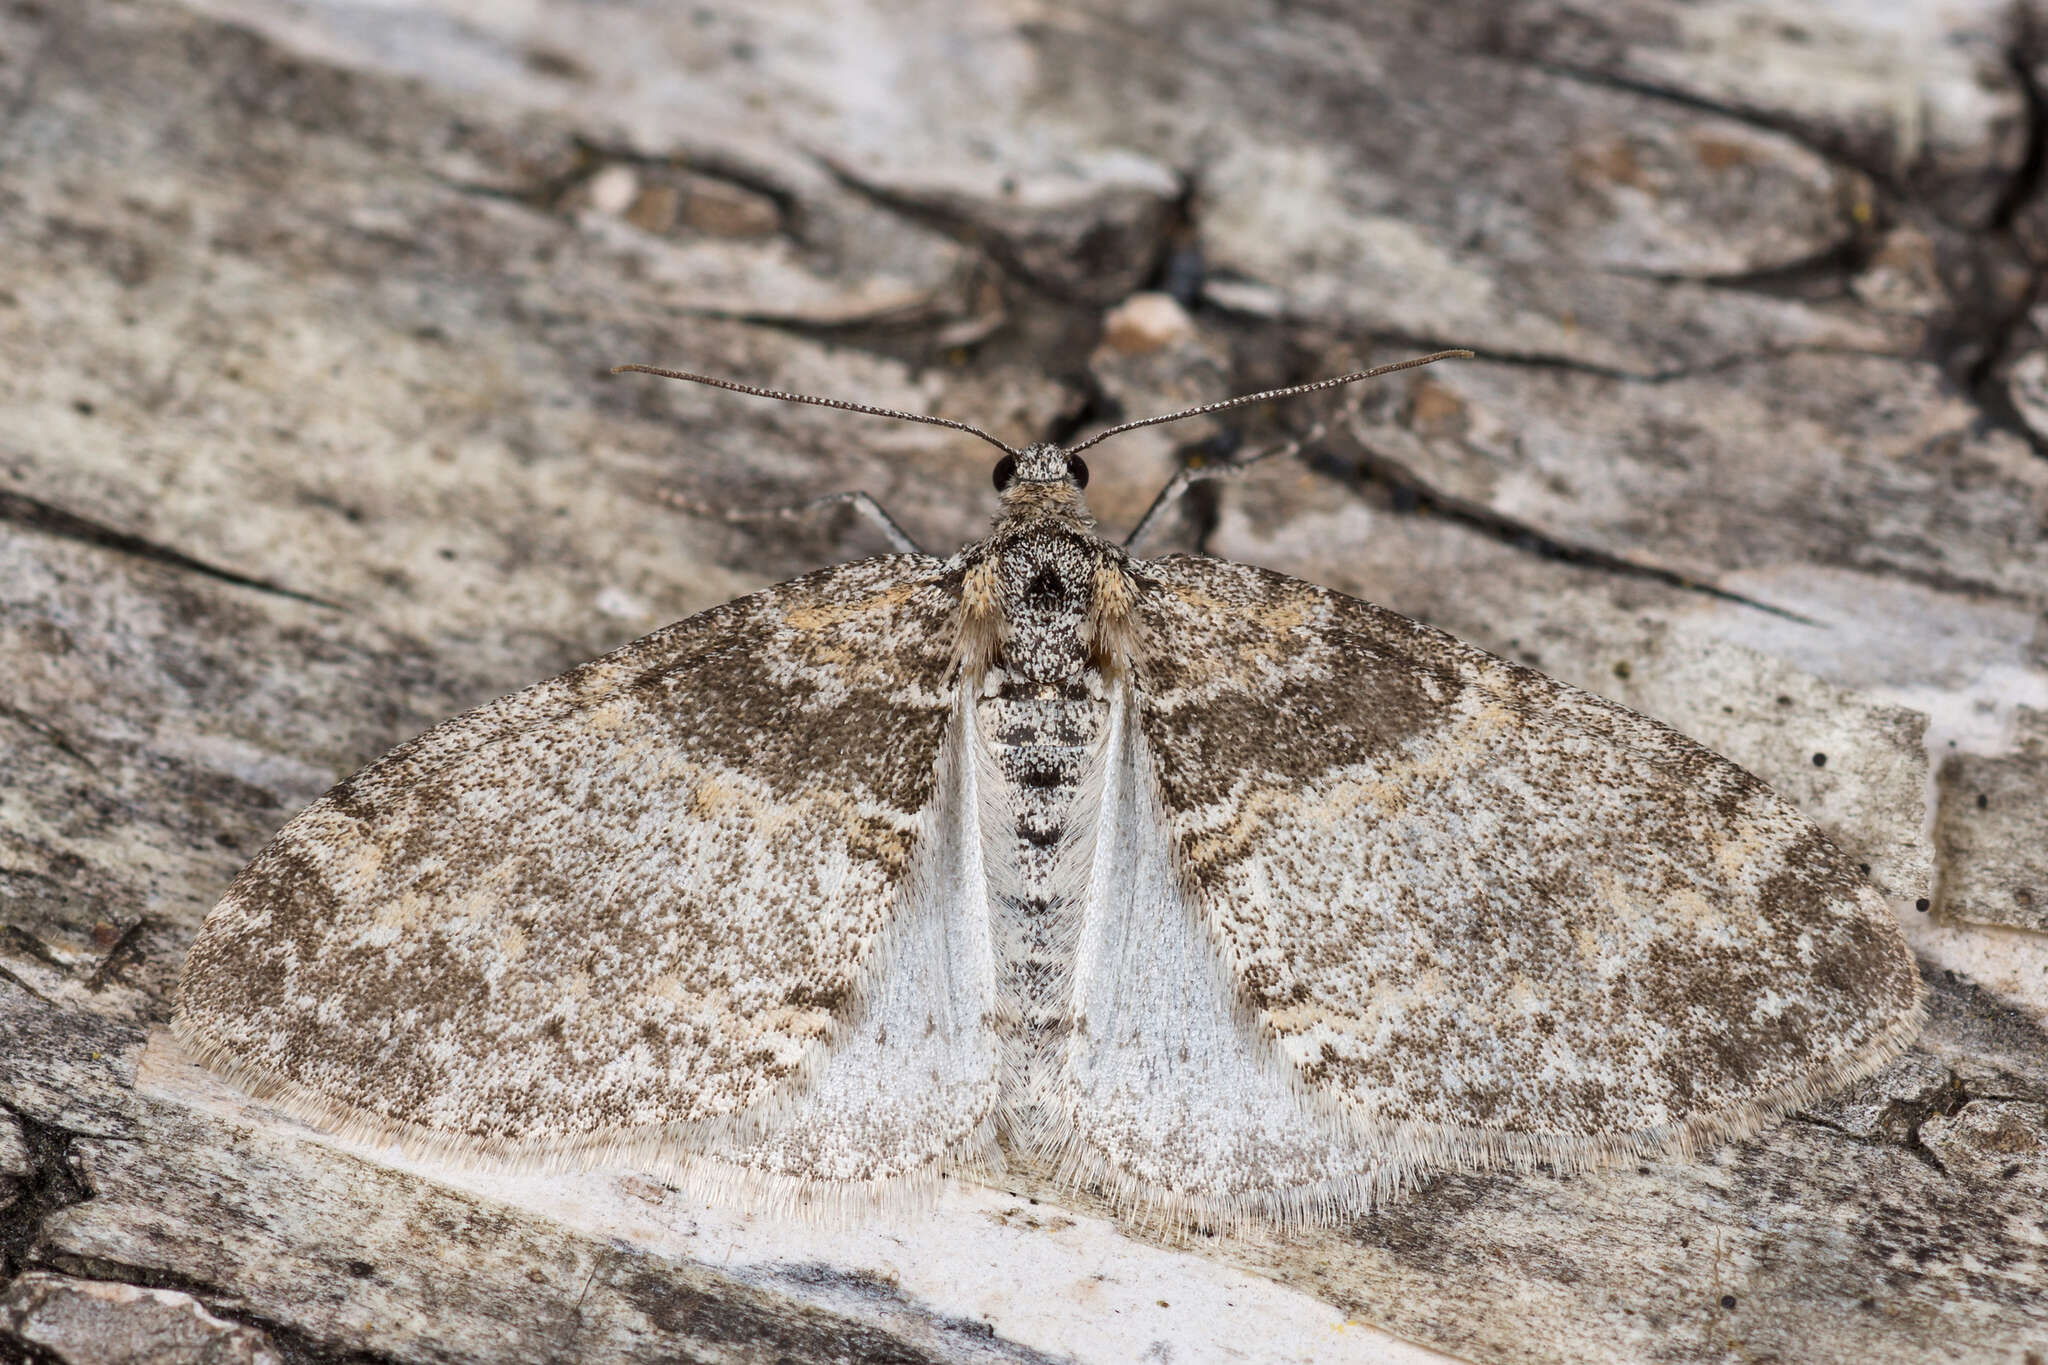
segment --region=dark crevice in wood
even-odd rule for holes
[[[262,1317],[206,1296],[200,1296],[210,1313],[255,1329],[265,1334],[276,1351],[281,1365],[400,1365],[405,1357],[350,1349],[327,1343],[286,1323]]]
[[[1220,482],[1211,480],[1190,485],[1181,497],[1181,517],[1200,553],[1212,554],[1211,541],[1221,526],[1223,501]],[[1182,467],[1195,467],[1229,462],[1243,443],[1241,433],[1235,429],[1228,429],[1212,437],[1178,449],[1176,455]]]
[[[943,236],[988,258],[1005,276],[1050,303],[1098,308],[1110,301],[1100,296],[1086,297],[1030,265],[1001,233],[991,231],[968,210],[937,197],[924,197],[863,178],[846,165],[822,156],[814,156],[813,161],[842,187],[876,207]],[[1128,271],[1143,282],[1159,278],[1177,243],[1189,239],[1194,192],[1190,178],[1184,174],[1178,191],[1145,243],[1134,253],[1141,259]]]
[[[895,1284],[872,1274],[813,1261],[787,1264],[759,1278],[758,1287],[779,1291],[790,1288],[811,1292],[822,1290],[834,1298],[880,1307],[914,1321],[941,1339],[954,1338],[977,1347],[976,1354],[998,1354],[1017,1365],[1054,1365],[1056,1358],[1014,1341],[1001,1341],[991,1323],[974,1319],[934,1313]]]
[[[1154,261],[1141,287],[1146,290],[1168,294],[1192,313],[1201,305],[1207,267],[1199,225],[1199,180],[1196,173],[1183,171],[1182,191],[1162,225],[1154,245]]]
[[[569,185],[603,164],[625,164],[652,170],[680,171],[725,183],[768,200],[777,209],[781,233],[800,245],[808,245],[807,212],[801,195],[771,175],[728,155],[686,149],[665,154],[652,154],[600,143],[578,136],[575,140],[581,162],[576,172],[556,181],[555,198]]]
[[[26,981],[4,966],[0,966],[0,982],[19,990],[42,1004],[54,1006],[56,1003],[36,989]]]
[[[921,303],[894,315],[877,313],[835,321],[803,318],[783,314],[697,308],[678,310],[678,316],[735,323],[767,329],[829,346],[849,348],[916,367],[931,364],[934,355],[948,348],[944,338],[962,322],[958,317],[939,315]]]
[[[112,528],[18,492],[0,490],[0,524],[8,524],[126,555],[236,586],[254,589],[271,595],[340,611],[340,604],[289,588],[272,581],[242,574],[206,562],[137,535]]]
[[[1655,386],[1682,382],[1716,375],[1754,365],[1766,365],[1801,356],[1859,357],[1892,360],[1904,359],[1898,352],[1833,346],[1789,347],[1779,350],[1731,355],[1701,364],[1651,372],[1636,372],[1560,357],[1490,351],[1478,346],[1465,346],[1474,351],[1476,360],[1509,366],[1588,375],[1627,384]]]
[[[2048,279],[2038,261],[2017,297],[2002,297],[1994,282],[2000,266],[2029,256],[2018,230],[2023,211],[2038,201],[2048,180],[2048,98],[2034,72],[2044,53],[2044,36],[2029,10],[2016,8],[2016,34],[2005,54],[2006,67],[2022,93],[2027,115],[2027,136],[2021,161],[2000,192],[1984,223],[1972,235],[1951,273],[1961,278],[1949,281],[1954,308],[1933,339],[1933,349],[1991,427],[2024,439],[2037,456],[2048,457],[2048,440],[2024,420],[2007,387],[2007,371],[2017,344],[2027,335],[2030,315],[2048,288]]]
[[[14,924],[0,925],[0,948],[11,950],[60,972],[69,972],[69,966],[51,951],[41,940]],[[55,885],[55,881],[42,874],[9,868],[0,868],[0,872],[32,878]]]
[[[1765,365],[1796,357],[1857,357],[1898,361],[1910,358],[1899,351],[1828,345],[1800,346],[1730,355],[1703,363],[1653,371],[1633,371],[1564,356],[1490,349],[1481,342],[1401,332],[1373,332],[1374,342],[1411,348],[1419,353],[1456,348],[1471,350],[1475,362],[1588,376],[1630,385],[1653,386],[1671,384],[1712,376],[1754,365]],[[1228,320],[1267,324],[1271,319],[1205,301],[1203,311]],[[1712,284],[1716,281],[1688,279],[1679,282]]]
[[[0,1112],[11,1116],[19,1126],[31,1167],[16,1202],[0,1210],[0,1274],[10,1281],[30,1265],[44,1220],[56,1211],[90,1200],[92,1192],[70,1163],[71,1144],[78,1135],[38,1119],[0,1099]]]
[[[605,165],[620,164],[652,172],[682,172],[725,183],[768,200],[778,216],[775,234],[802,250],[820,250],[803,196],[767,173],[721,154],[687,150],[656,154],[576,137],[576,158],[566,168],[523,185],[495,185],[436,176],[435,182],[458,193],[515,204],[549,215],[560,215],[563,198]],[[740,323],[835,346],[850,347],[917,366],[927,364],[947,334],[963,327],[962,319],[950,316],[936,317],[928,306],[914,304],[899,315],[871,314],[836,322],[740,309],[684,308],[676,316]],[[901,215],[901,207],[883,203],[854,181],[848,187],[869,202]],[[587,315],[573,320],[587,324],[598,320]],[[979,251],[986,242],[968,241]],[[965,241],[959,233],[940,233]],[[921,226],[934,226],[912,216]]]
[[[1502,544],[1537,557],[1619,576],[1654,582],[1742,606],[1805,625],[1820,627],[1823,623],[1783,607],[1755,599],[1669,569],[1634,561],[1606,550],[1565,541],[1483,505],[1437,490],[1401,462],[1361,444],[1347,459],[1319,452],[1308,459],[1312,468],[1355,487],[1379,487],[1387,492],[1390,510],[1398,514],[1430,513],[1472,529]]]
[[[76,1365],[75,1360],[68,1360],[11,1334],[4,1323],[0,1321],[0,1365]]]
[[[2034,600],[2025,594],[1982,579],[1918,566],[1898,563],[1878,556],[1851,560],[1850,567],[1946,593],[1958,594],[1982,600],[2026,603]]]
[[[1846,1127],[1808,1111],[1798,1111],[1788,1116],[1786,1122],[1820,1129],[1854,1141],[1862,1141],[1859,1136]]]
[[[2025,441],[2037,456],[2048,458],[2048,439],[2024,420],[2008,389],[2007,372],[2017,342],[2026,331],[2030,315],[2048,288],[2048,274],[2036,271],[2018,301],[2004,308],[1989,304],[1980,310],[1960,309],[1944,353],[1969,359],[1959,383],[1989,427],[2010,433]]]
[[[1946,1165],[1922,1139],[1922,1130],[1926,1121],[1934,1117],[1953,1117],[1971,1100],[1960,1077],[1951,1069],[1946,1072],[1946,1081],[1938,1095],[1926,1103],[1912,1106],[1908,1129],[1902,1144],[1909,1152],[1945,1177],[1952,1177]]]
[[[1792,611],[1659,566],[1643,564],[1605,550],[1565,541],[1519,520],[1435,488],[1405,464],[1359,443],[1348,459],[1322,447],[1306,447],[1299,456],[1309,467],[1357,488],[1374,485],[1386,491],[1389,509],[1397,514],[1433,513],[1479,532],[1500,543],[1545,559],[1659,583],[1761,611],[1802,624],[1819,627],[1825,623]],[[1182,525],[1190,527],[1197,551],[1207,554],[1220,521],[1220,490],[1214,481],[1192,486],[1183,497]],[[1218,435],[1180,448],[1176,453],[1182,466],[1229,461],[1242,444],[1242,433],[1231,428]],[[1619,380],[1641,382],[1643,378],[1565,362],[1557,364],[1478,351],[1475,360],[1599,374]],[[1445,348],[1446,344],[1428,337],[1374,335],[1374,344],[1404,346],[1423,351]],[[1321,376],[1297,366],[1286,368],[1279,384],[1301,383]],[[1757,357],[1737,357],[1714,368],[1727,368],[1754,362]],[[1090,413],[1086,420],[1119,420],[1122,413]],[[1240,387],[1250,389],[1273,380],[1246,380]]]
[[[104,989],[109,982],[118,980],[123,967],[141,962],[144,956],[137,942],[151,922],[148,916],[141,916],[134,920],[119,936],[85,981],[86,989],[96,993]]]
[[[1878,225],[1860,225],[1849,235],[1805,257],[1748,271],[1713,274],[1607,269],[1604,274],[1671,285],[1689,284],[1774,298],[1816,301],[1847,296],[1852,279],[1868,266],[1878,237]]]
[[[95,774],[100,774],[97,765],[73,744],[62,730],[34,715],[4,702],[0,702],[0,717],[12,721],[33,733],[50,746]]]
[[[143,1288],[184,1293],[203,1300],[219,1292],[218,1287],[203,1280],[154,1267],[103,1257],[60,1252],[52,1252],[35,1256],[34,1268],[59,1273],[80,1280],[125,1284]]]
[[[2035,64],[2043,57],[2043,35],[2031,9],[2025,6],[2015,6],[2016,36],[2006,53],[2007,68],[2022,93],[2027,115],[2027,135],[2021,162],[2001,192],[1986,221],[1986,230],[2001,233],[2011,231],[2022,209],[2039,196],[2048,168],[2048,99],[2034,73]]]
[[[241,1306],[238,1296],[215,1285],[152,1267],[93,1257],[57,1256],[32,1267],[82,1282],[116,1284],[188,1294],[214,1316],[257,1330],[267,1337],[282,1365],[398,1365],[402,1357],[351,1349],[325,1342],[285,1322],[254,1313]]]
[[[1887,1121],[1875,1135],[1859,1132],[1811,1110],[1797,1111],[1788,1121],[1831,1132],[1859,1145],[1900,1147],[1945,1178],[1953,1174],[1921,1137],[1924,1123],[1933,1117],[1954,1117],[1970,1100],[1983,1097],[1970,1095],[1960,1077],[1951,1067],[1945,1070],[1946,1080],[1933,1096],[1923,1099],[1896,1097],[1887,1102],[1885,1113]],[[1896,1130],[1900,1121],[1905,1125],[1902,1132]]]
[[[1543,59],[1510,50],[1501,50],[1484,54],[1565,80],[1635,95],[1694,112],[1709,114],[1786,138],[1825,161],[1863,175],[1888,192],[1899,192],[1899,177],[1892,168],[1865,157],[1838,138],[1813,130],[1798,121],[1644,79]]]
[[[1084,367],[1072,376],[1072,383],[1081,400],[1054,419],[1047,427],[1040,439],[1061,446],[1069,445],[1088,427],[1096,425],[1111,425],[1126,419],[1126,414],[1119,403],[1108,393],[1091,369]]]

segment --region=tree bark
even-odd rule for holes
[[[2048,304],[2041,16],[2025,5],[1378,4],[625,6],[94,0],[0,6],[0,1360],[1004,1360],[1987,1361],[2038,1364],[2048,1346]],[[183,951],[233,873],[283,820],[347,772],[431,723],[744,591],[882,546],[855,517],[747,528],[671,505],[758,508],[859,488],[941,553],[977,535],[991,507],[985,447],[950,432],[606,376],[632,360],[945,415],[1033,439],[1447,345],[1480,354],[1350,394],[1133,433],[1091,455],[1097,514],[1127,527],[1176,468],[1324,425],[1300,458],[1198,489],[1158,542],[1264,564],[1357,593],[1673,723],[1762,775],[1855,853],[1898,910],[1934,996],[1921,1044],[1854,1091],[1702,1158],[1589,1174],[1449,1177],[1350,1227],[1239,1238],[1163,1237],[1022,1169],[855,1230],[745,1218],[626,1171],[515,1178],[432,1169],[303,1129],[188,1062],[162,1032]]]

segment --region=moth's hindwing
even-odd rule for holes
[[[1922,988],[1893,913],[1823,833],[1748,773],[1664,726],[1395,614],[1272,572],[1210,559],[1172,557],[1138,565],[1140,634],[1132,682],[1159,811],[1170,832],[1176,883],[1237,1004],[1298,1095],[1387,1165],[1367,1182],[1382,1189],[1418,1170],[1544,1160],[1568,1168],[1740,1134],[1885,1062],[1909,1043],[1921,1014]]]
[[[1117,1204],[1179,1222],[1189,1216],[1235,1223],[1255,1213],[1284,1221],[1318,1221],[1371,1207],[1383,1196],[1393,1168],[1376,1149],[1322,1120],[1250,1020],[1198,914],[1190,908],[1145,740],[1136,721],[1141,702],[1124,688],[1112,707],[1093,865],[1073,977],[1074,1028],[1068,1038],[1066,1103],[1057,1115],[1056,1156],[1066,1177],[1106,1187]]]
[[[561,1160],[629,1156],[652,1162],[759,1134],[777,1115],[808,1115],[781,1143],[750,1146],[757,1169],[797,1181],[885,1179],[985,1127],[996,1081],[983,1020],[990,1008],[985,919],[976,830],[951,828],[961,764],[951,758],[964,705],[957,679],[958,580],[936,559],[897,556],[836,567],[702,613],[575,670],[440,725],[351,777],[289,823],[233,884],[195,943],[181,987],[176,1033],[204,1059],[316,1122],[453,1156]],[[922,1038],[931,1093],[898,1079],[888,1101],[916,1130],[863,1131],[863,1161],[847,1162],[833,1114],[798,1103],[845,1052],[870,1076],[891,1073]],[[897,969],[918,984],[917,1028],[888,1033],[883,1015],[910,1009],[883,977]]]

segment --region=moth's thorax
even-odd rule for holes
[[[1094,594],[1094,582],[1099,556],[1099,541],[1047,524],[1000,540],[996,558],[996,592],[998,609],[1007,625],[1000,662],[1007,674],[1032,683],[1059,684],[1076,682],[1088,668],[1091,652],[1085,632]]]
[[[1070,477],[1030,480],[1020,474],[1004,491],[990,538],[964,552],[967,568],[961,628],[963,666],[978,680],[998,668],[1004,681],[1069,690],[1084,685],[1099,686],[1101,674],[1120,672],[1126,664],[1135,594],[1128,577],[1128,556],[1118,547],[1096,535],[1082,492]],[[1058,449],[1032,446],[1025,457]]]

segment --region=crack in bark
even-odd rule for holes
[[[44,995],[8,968],[0,965],[0,981],[14,987],[38,1002],[55,1007],[57,1003]]]
[[[186,1294],[201,1304],[212,1316],[265,1333],[283,1365],[399,1365],[401,1357],[329,1343],[287,1322],[260,1314],[246,1307],[240,1296],[209,1282],[152,1267],[100,1257],[59,1257],[27,1266],[83,1283],[121,1284],[143,1289],[166,1290]]]
[[[1908,1125],[1902,1145],[1906,1150],[1947,1178],[1954,1178],[1945,1163],[1922,1139],[1922,1130],[1926,1121],[1935,1116],[1953,1117],[1970,1099],[1965,1086],[1953,1068],[1949,1068],[1941,1091],[1933,1098],[1925,1102],[1907,1105]]]
[[[1880,187],[1895,194],[1900,190],[1900,176],[1891,169],[1854,153],[1846,143],[1802,125],[1798,120],[1737,104],[1726,103],[1701,94],[1642,78],[1554,61],[1504,47],[1486,54],[1568,81],[1639,96],[1721,118],[1786,138],[1827,163],[1867,176]]]
[[[1388,490],[1393,511],[1400,516],[1426,510],[1510,547],[1542,558],[1620,576],[1654,582],[1759,611],[1805,625],[1826,629],[1825,622],[1671,569],[1642,563],[1600,548],[1567,541],[1479,503],[1440,490],[1398,460],[1375,451],[1369,441],[1354,431],[1356,453],[1350,461],[1310,448],[1300,456],[1309,467],[1354,489],[1376,485]],[[1221,520],[1217,489],[1209,485],[1195,485],[1184,498],[1183,522],[1192,521],[1196,549],[1206,555]],[[1183,467],[1196,458],[1228,461],[1242,442],[1242,433],[1233,428],[1175,452]],[[1376,340],[1430,349],[1445,349],[1428,338],[1377,336]],[[1089,408],[1077,416],[1073,429],[1098,417],[1098,399],[1091,396]],[[1530,363],[1481,351],[1475,358],[1505,364]],[[1749,363],[1758,357],[1744,356],[1716,364],[1725,367]],[[1556,367],[1598,373],[1590,368],[1566,364]],[[1640,377],[1610,374],[1615,379]]]
[[[1847,293],[1850,280],[1869,264],[1875,233],[1863,227],[1853,227],[1847,236],[1805,256],[1752,270],[1721,273],[1662,272],[1612,267],[1600,272],[1612,276],[1669,285],[1692,285],[1770,297],[1808,300],[1839,297]]]
[[[1102,301],[1083,296],[1031,266],[1002,231],[993,231],[967,208],[948,202],[945,194],[924,197],[862,178],[851,168],[819,151],[808,152],[813,162],[843,188],[911,224],[938,233],[991,261],[1005,278],[1054,303],[1100,309]],[[1193,232],[1194,177],[1184,170],[1178,170],[1179,189],[1143,245],[1143,261],[1133,268],[1140,290],[1168,277],[1173,258]],[[957,195],[960,204],[972,202],[970,195]]]
[[[204,1300],[208,1294],[219,1292],[217,1288],[202,1280],[160,1268],[94,1255],[54,1252],[35,1257],[31,1268],[51,1271],[82,1280],[125,1284],[140,1288],[178,1292]]]
[[[1994,318],[1977,337],[1960,339],[1953,349],[1965,350],[1975,341],[1984,347],[1981,356],[1968,366],[1960,386],[1988,426],[2016,436],[2025,442],[2037,457],[2048,458],[2048,436],[2036,431],[2024,418],[2007,385],[2005,374],[2016,340],[2025,329],[2030,313],[2048,291],[2048,275],[2035,272],[2018,304]]]
[[[2015,344],[2025,330],[2029,317],[2048,289],[2048,279],[2037,260],[2024,291],[2010,307],[1983,306],[1984,321],[1978,330],[1959,325],[1948,349],[1951,356],[1965,354],[1974,345],[1983,348],[1963,373],[1962,387],[1990,425],[2022,437],[2038,457],[2048,457],[2048,439],[2024,419],[2004,380]],[[2018,10],[2019,33],[2005,53],[2008,68],[2023,93],[2027,114],[2027,139],[2021,163],[2008,181],[1980,231],[2022,255],[2029,254],[2018,240],[2017,226],[2022,211],[2039,199],[2048,179],[2048,95],[2034,75],[2033,67],[2042,54],[2043,36],[2030,11]],[[1994,265],[1989,248],[1978,246],[1979,277]]]
[[[92,1199],[92,1190],[70,1165],[71,1145],[78,1134],[36,1118],[0,1098],[0,1112],[10,1116],[19,1127],[29,1156],[30,1170],[20,1197],[11,1205],[0,1210],[0,1277],[10,1281],[29,1266],[45,1218],[59,1210]]]
[[[1375,451],[1363,440],[1349,463],[1332,456],[1310,457],[1311,467],[1353,487],[1377,485],[1388,489],[1397,515],[1426,511],[1476,531],[1499,543],[1541,558],[1620,576],[1654,582],[1756,610],[1808,626],[1824,627],[1825,623],[1799,613],[1660,566],[1644,564],[1606,550],[1559,539],[1527,523],[1435,488],[1398,460]]]
[[[1984,225],[1991,232],[2009,232],[2022,209],[2040,193],[2048,167],[2048,95],[2034,76],[2033,67],[2041,55],[2042,35],[2031,10],[2024,6],[2014,7],[2018,32],[2004,54],[2010,74],[2020,89],[2027,115],[2027,137],[2020,164],[2002,191]]]
[[[1635,371],[1561,355],[1488,349],[1483,343],[1375,328],[1371,334],[1374,341],[1428,351],[1458,348],[1472,351],[1477,362],[1582,375],[1633,385],[1665,385],[1718,374],[1755,364],[1766,364],[1798,357],[1834,357],[1880,359],[1906,363],[1913,357],[1898,350],[1826,344],[1800,345],[1733,354],[1704,362],[1663,370]],[[1219,316],[1260,323],[1310,321],[1306,319],[1275,319],[1205,300],[1202,308]],[[1670,283],[1714,287],[1718,282],[1711,278],[1675,277]],[[1220,277],[1261,284],[1265,283],[1235,273]],[[1653,277],[1612,272],[1594,272],[1641,280]]]
[[[2032,603],[2035,599],[2026,594],[1982,579],[1893,561],[1879,555],[1859,560],[1851,558],[1843,561],[1848,567],[1928,588],[1938,592],[2015,603]]]
[[[1954,1178],[1946,1166],[1935,1153],[1920,1140],[1918,1124],[1916,1124],[1901,1145],[1904,1150],[1945,1178]]]
[[[86,990],[96,993],[104,989],[109,981],[118,981],[120,969],[141,962],[144,956],[137,944],[144,930],[151,925],[147,915],[139,917],[123,931],[84,982]]]
[[[862,178],[836,160],[812,150],[810,159],[841,187],[881,209],[909,223],[937,233],[986,256],[1007,277],[1040,293],[1048,292],[1001,241],[986,235],[965,211],[911,195]]]
[[[605,145],[580,137],[575,140],[580,152],[594,164],[600,160],[656,169],[679,170],[726,183],[769,200],[777,210],[780,231],[801,244],[806,242],[808,213],[801,195],[768,172],[755,168],[736,158],[717,152],[684,150],[664,155],[651,154]]]
[[[132,533],[122,531],[20,493],[0,489],[0,524],[11,524],[67,540],[112,551],[222,582],[333,610],[344,610],[339,604],[271,581],[222,568]]]
[[[1788,1115],[1788,1121],[1827,1131],[1858,1145],[1868,1147],[1893,1146],[1901,1149],[1946,1178],[1954,1178],[1944,1162],[1921,1138],[1924,1123],[1935,1116],[1951,1117],[1973,1098],[1953,1068],[1945,1068],[1945,1080],[1934,1094],[1926,1097],[1886,1096],[1872,1131],[1865,1134],[1806,1109]]]
[[[5,702],[0,702],[0,716],[13,721],[35,735],[47,744],[93,773],[99,775],[97,765],[70,742],[67,736],[57,727],[26,711]]]
[[[1891,350],[1829,345],[1801,346],[1730,355],[1695,365],[1643,373],[1561,357],[1490,351],[1467,345],[1479,361],[1535,369],[1549,369],[1609,379],[1621,383],[1656,386],[1716,375],[1756,364],[1768,364],[1796,357],[1810,356],[1883,359],[1902,362],[1911,358]]]
[[[593,1253],[591,1266],[575,1302],[571,1307],[567,1316],[567,1338],[563,1343],[559,1357],[577,1361],[582,1360],[582,1354],[577,1345],[583,1330],[583,1311],[591,1288],[605,1262],[612,1254],[608,1249],[598,1248]]]
[[[68,975],[69,966],[54,954],[40,939],[13,924],[0,925],[0,944],[12,949],[53,969]],[[0,872],[36,877],[42,880],[50,880],[37,873],[24,873],[17,869],[0,868]]]
[[[679,171],[726,183],[768,200],[777,211],[777,234],[808,246],[806,209],[801,195],[768,174],[722,154],[684,150],[662,155],[609,145],[578,135],[570,139],[577,153],[568,168],[518,187],[487,184],[428,172],[429,180],[458,193],[521,205],[554,215],[568,192],[604,165],[618,164],[658,171]]]
[[[1800,1124],[1828,1131],[1849,1139],[1860,1142],[1865,1140],[1847,1128],[1810,1112],[1798,1111],[1787,1116],[1787,1122]]]

